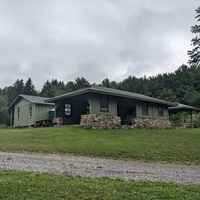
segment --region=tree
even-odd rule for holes
[[[33,83],[31,79],[32,78],[28,78],[28,79],[25,84],[24,88],[24,92],[23,93],[27,95],[31,95],[36,96],[37,94],[37,92]]]
[[[43,86],[42,90],[39,95],[45,97],[50,97],[48,98],[53,97],[55,96],[55,94],[57,87],[57,79],[52,79],[52,81],[50,82],[47,80]]]
[[[24,93],[24,89],[25,85],[24,86],[24,81],[22,78],[21,80],[17,79],[17,81],[13,84],[13,88],[15,89],[17,95],[16,96],[19,94],[23,94]]]
[[[108,78],[107,78],[103,80],[101,84],[103,87],[108,87],[109,89],[110,85],[110,82]]]
[[[101,84],[104,88],[105,87],[117,89],[118,88],[118,84],[114,81],[112,81],[110,82],[108,78],[107,78],[103,80]]]
[[[7,108],[7,104],[6,97],[4,95],[0,94],[0,124],[6,124],[8,120],[9,116],[8,115]]]
[[[119,89],[122,90],[132,92],[137,92],[138,79],[134,76],[130,76],[118,84],[119,85]]]
[[[118,89],[118,86],[117,82],[113,81],[110,82],[110,87],[114,89]]]
[[[90,84],[88,80],[87,80],[83,77],[79,78],[76,78],[74,83],[75,87],[77,87],[82,84]]]
[[[188,96],[184,97],[188,99],[188,101],[189,105],[193,105],[192,106],[200,108],[200,93],[195,91],[191,91],[193,92],[190,92]]]
[[[161,90],[160,96],[159,94],[158,98],[166,101],[175,102],[176,100],[176,94],[170,89],[164,88],[162,92]]]
[[[200,25],[195,25],[191,27],[191,32],[195,34],[196,34],[198,35],[191,40],[191,45],[195,46],[194,47],[192,50],[188,51],[188,54],[190,58],[188,62],[191,66],[192,65],[200,66]],[[200,8],[199,6],[196,10],[197,16],[195,17],[199,23],[200,20]]]
[[[83,78],[77,78],[75,81],[75,82],[70,81],[65,85],[63,81],[59,81],[56,79],[52,79],[51,82],[47,80],[45,84],[43,86],[42,90],[39,95],[41,96],[48,97],[52,97],[60,95],[73,91],[76,87],[82,83],[89,83],[86,79],[82,77]]]
[[[65,87],[65,91],[66,93],[71,92],[75,89],[74,82],[73,81],[69,81],[69,83],[68,81]]]
[[[23,94],[24,92],[24,83],[23,79],[19,80],[18,78],[17,81],[13,84],[14,85],[6,88],[7,94],[8,104],[10,105],[13,101],[19,94]]]

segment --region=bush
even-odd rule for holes
[[[5,124],[0,124],[0,128],[3,129],[5,129],[9,127]]]
[[[195,120],[194,118],[194,123],[198,126],[196,127],[200,127],[200,112],[198,115],[197,113]]]

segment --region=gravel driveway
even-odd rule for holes
[[[43,173],[66,174],[74,176],[89,177],[108,177],[112,179],[118,178],[128,180],[128,179],[139,180],[160,181],[169,182],[173,182],[187,184],[200,184],[200,166],[178,165],[171,164],[153,163],[135,162],[127,161],[123,161],[104,159],[84,157],[69,156],[67,155],[49,154],[15,153],[0,152],[0,170],[8,169],[9,170],[15,170],[32,172]]]

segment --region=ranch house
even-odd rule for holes
[[[55,103],[55,117],[54,122],[60,125],[79,124],[84,127],[89,128],[116,128],[122,125],[129,125],[133,127],[140,128],[165,128],[170,127],[169,116],[169,112],[168,107],[176,105],[170,102],[165,101],[147,96],[135,93],[118,90],[104,87],[96,85],[82,84],[74,91],[69,93],[45,100],[45,102],[50,103]]]

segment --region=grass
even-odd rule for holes
[[[0,129],[0,151],[12,151],[19,152],[23,151],[30,152],[56,153],[65,154],[70,154],[95,157],[109,158],[127,160],[131,160],[163,162],[174,162],[191,164],[200,164],[200,129],[162,130],[133,130],[129,129],[95,130],[83,129],[80,127],[52,127],[48,128],[20,129]]]
[[[191,200],[195,200],[200,199],[200,189],[199,185],[183,185],[170,183],[150,182],[125,181],[119,180],[112,180],[105,178],[95,179],[75,177],[53,175],[49,174],[39,174],[33,173],[4,171],[0,171],[0,199],[25,200],[31,199],[32,200],[42,200],[40,199],[57,200],[66,199],[71,200],[75,200],[79,199],[83,200],[88,199],[86,200],[93,199],[120,200],[124,199],[129,200],[133,200],[147,199],[149,200],[164,199],[171,200],[169,199],[184,200],[182,199]]]

